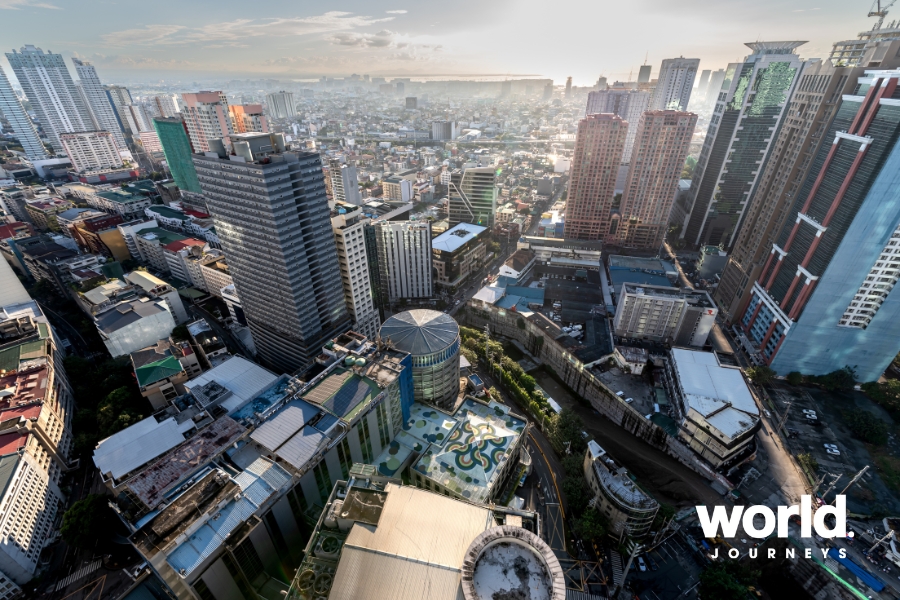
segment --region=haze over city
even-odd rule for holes
[[[662,58],[681,55],[700,58],[703,68],[719,69],[745,55],[743,43],[761,40],[807,40],[800,54],[811,57],[823,56],[835,40],[852,38],[869,26],[868,2],[828,0],[725,0],[720,2],[649,0],[617,2],[518,0],[461,0],[453,3],[362,1],[328,4],[280,0],[249,5],[237,0],[190,2],[161,0],[150,5],[132,0],[107,1],[59,0],[0,0],[0,19],[3,23],[5,50],[31,44],[91,61],[116,80],[191,78],[273,76],[296,77],[361,73],[401,76],[541,76],[559,81],[571,75],[575,85],[590,85],[601,75],[624,82],[645,60],[656,65]]]

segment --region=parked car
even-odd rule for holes
[[[836,449],[826,447],[826,452],[831,455],[840,456],[840,451]]]
[[[643,558],[639,556],[638,558],[637,556],[638,567],[641,572],[645,572],[647,571],[647,567],[645,562]]]
[[[624,391],[619,391],[615,394],[619,397],[623,397],[624,395]]]
[[[763,412],[766,417],[767,418],[771,418],[771,413],[767,409],[763,409]]]
[[[647,561],[651,570],[653,571],[657,571],[658,570],[658,566],[657,564],[649,554],[647,556]]]
[[[625,402],[630,404],[631,403],[633,402],[633,398],[627,398],[626,397]]]

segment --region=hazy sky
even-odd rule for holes
[[[701,58],[701,69],[722,67],[748,53],[742,42],[760,40],[809,40],[798,52],[804,57],[824,57],[834,41],[853,38],[875,21],[865,16],[871,6],[867,0],[461,0],[438,1],[362,0],[315,2],[304,0],[0,0],[3,53],[26,44],[94,61],[102,79],[185,79],[232,74],[237,77],[290,77],[361,74],[380,75],[537,75],[553,78],[559,85],[571,74],[576,85],[591,85],[601,73],[611,79],[624,79],[647,58],[655,76],[661,59],[680,55]],[[900,6],[892,16],[900,19]],[[0,63],[9,72],[5,57]]]

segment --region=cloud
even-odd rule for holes
[[[330,40],[334,45],[361,47],[370,47],[379,48],[390,47],[394,45],[394,33],[388,30],[383,30],[373,34],[366,34],[351,32],[340,32],[331,36]]]
[[[794,13],[798,13],[816,11],[821,9],[817,7],[818,8],[804,9],[798,9],[791,11]]]
[[[34,2],[31,0],[0,0],[0,10],[17,10],[28,7],[58,10],[62,8],[51,4],[40,2]]]
[[[341,11],[330,11],[320,15],[307,17],[252,19],[238,19],[233,21],[216,23],[192,28],[159,24],[109,33],[102,36],[103,41],[110,46],[205,44],[209,47],[247,47],[247,39],[262,37],[273,38],[345,31],[393,20],[394,17],[375,18]]]
[[[384,11],[388,14],[406,14],[409,12],[406,10],[402,9],[400,10],[392,10]]]

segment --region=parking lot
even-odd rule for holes
[[[623,398],[633,398],[632,406],[642,414],[649,414],[653,412],[653,406],[655,402],[655,395],[654,388],[642,377],[625,373],[617,367],[604,371],[597,369],[592,370],[595,374],[604,384],[615,392],[624,391]]]

